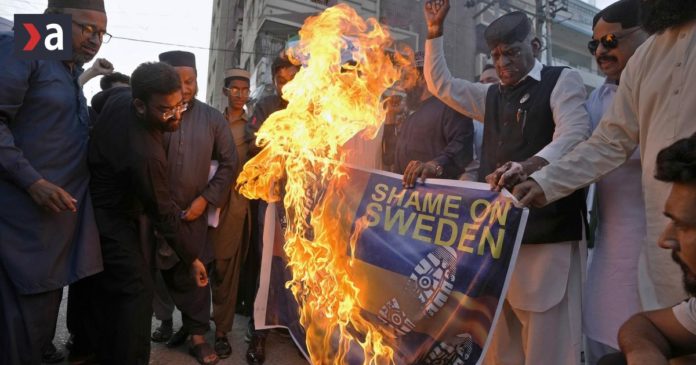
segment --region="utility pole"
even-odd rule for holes
[[[553,67],[552,43],[552,39],[551,35],[552,31],[552,22],[555,15],[552,12],[553,10],[550,3],[553,0],[546,0],[545,13],[544,11],[546,30],[545,34],[546,52],[546,64]]]
[[[558,13],[562,11],[568,11],[568,0],[535,0],[536,14],[536,20],[535,29],[536,33],[543,41],[545,45],[543,55],[545,54],[546,64],[550,66],[553,65],[552,42],[552,27],[553,21]]]
[[[543,51],[541,55],[541,59],[546,60],[545,64],[551,66],[553,65],[551,32],[552,18],[549,0],[535,0],[535,6],[536,10],[535,15],[535,31],[536,35],[544,43]]]
[[[548,41],[545,39],[544,34],[545,12],[545,8],[544,4],[545,0],[535,0],[535,35],[544,42],[544,49],[548,49]],[[542,56],[546,54],[546,51],[543,51]]]

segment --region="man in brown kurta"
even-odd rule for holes
[[[240,268],[247,252],[250,232],[249,202],[235,188],[234,182],[230,187],[230,192],[228,200],[221,210],[219,225],[209,231],[214,250],[214,267],[212,276],[213,314],[216,330],[215,350],[220,358],[225,358],[229,356],[232,350],[227,339],[227,335],[232,329],[235,313],[239,283]],[[228,97],[228,106],[224,112],[235,143],[240,162],[238,165],[237,176],[247,159],[249,142],[245,140],[245,127],[247,123],[247,118],[244,108],[249,96],[249,72],[242,69],[234,68],[226,71],[226,77],[224,81],[223,92]]]

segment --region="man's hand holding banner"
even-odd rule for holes
[[[480,363],[504,300],[526,221],[527,211],[516,207],[509,194],[490,191],[488,185],[448,180],[428,180],[427,184],[406,190],[402,188],[401,176],[387,173],[346,167],[348,183],[341,185],[339,194],[330,194],[331,198],[341,197],[343,208],[339,223],[352,242],[347,246],[346,259],[351,261],[351,279],[360,290],[358,299],[364,317],[380,328],[395,351],[394,361],[398,364],[446,364],[459,365]],[[298,306],[292,294],[284,284],[292,278],[287,269],[282,246],[284,211],[276,204],[271,204],[266,215],[261,283],[255,306],[255,321],[258,328],[287,327],[299,347],[306,353],[305,330],[299,323]],[[346,363],[363,364],[362,351],[350,351]]]

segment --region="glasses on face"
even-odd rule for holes
[[[601,42],[603,47],[609,50],[618,47],[619,43],[619,40],[638,30],[640,28],[636,28],[632,30],[623,34],[608,33],[603,36],[598,40],[597,39],[593,39],[589,41],[587,46],[589,51],[594,56]]]
[[[162,112],[161,117],[162,120],[168,120],[176,116],[177,113],[182,113],[187,110],[188,106],[188,104],[186,103],[182,103],[164,112]]]
[[[499,60],[502,56],[504,56],[509,59],[514,59],[518,58],[521,54],[522,50],[518,48],[511,48],[504,50],[500,51],[496,49],[496,50],[492,51],[490,55],[493,60],[495,61]]]
[[[248,88],[240,89],[235,87],[229,88],[224,87],[224,88],[229,94],[229,95],[237,97],[247,97],[250,95],[250,91]]]
[[[92,37],[95,35],[104,43],[108,43],[112,37],[112,35],[104,30],[99,30],[96,26],[89,24],[84,24],[73,20],[72,22],[80,27],[83,36]]]

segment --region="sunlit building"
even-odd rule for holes
[[[270,83],[270,63],[297,33],[306,18],[336,4],[337,0],[216,0],[213,6],[209,67],[207,101],[218,109],[223,109],[226,102],[221,92],[224,69],[241,65],[252,73],[252,89],[258,89],[262,86]],[[527,12],[531,18],[536,18],[538,2],[545,3],[550,1],[560,8],[551,22],[551,58],[554,65],[567,65],[579,69],[588,88],[594,88],[602,82],[593,59],[587,51],[586,45],[591,36],[591,20],[598,10],[592,3],[575,0],[501,0],[478,1],[454,1],[446,22],[445,51],[448,64],[454,76],[473,80],[488,61],[488,51],[483,40],[483,30],[494,19],[508,11],[519,10]],[[362,17],[374,17],[387,27],[396,41],[406,44],[415,50],[422,50],[426,37],[426,29],[422,10],[425,0],[353,0],[341,2],[351,5]]]

